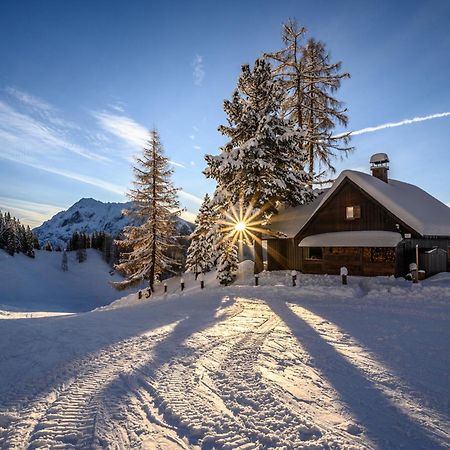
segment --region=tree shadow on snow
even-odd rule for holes
[[[438,444],[416,423],[391,402],[376,388],[375,384],[368,379],[353,365],[348,361],[331,345],[322,338],[320,334],[305,321],[293,312],[284,301],[267,301],[273,312],[281,318],[297,339],[314,360],[314,364],[336,391],[342,401],[359,422],[364,426],[369,437],[382,448],[405,448],[426,449],[439,448]]]
[[[166,364],[177,363],[182,366],[186,363],[189,367],[191,363],[191,357],[195,355],[197,348],[187,345],[188,338],[207,329],[226,319],[228,314],[217,317],[218,307],[231,307],[235,302],[235,297],[231,295],[220,295],[220,305],[215,302],[207,303],[178,322],[169,334],[152,348],[149,360],[141,365],[136,364],[135,370],[127,374],[122,374],[103,387],[100,397],[113,404],[112,413],[126,407],[132,390],[142,387],[148,392],[155,401],[154,407],[158,409],[160,415],[165,415],[165,421],[176,429],[179,436],[185,436],[193,442],[197,441],[195,437],[190,435],[189,430],[182,425],[179,420],[173,420],[164,410],[160,403],[162,401],[156,388],[154,382],[159,370]],[[108,446],[108,442],[102,442],[101,431],[97,437],[102,445]],[[144,409],[148,415],[149,405],[144,405]],[[182,386],[187,380],[180,379],[179,382]],[[108,411],[109,416],[112,411]]]
[[[174,323],[180,321],[166,338],[155,346],[155,359],[157,367],[170,357],[172,347],[182,344],[190,335],[222,319],[216,315],[221,307],[230,306],[233,300],[223,303],[224,292],[214,294],[202,292],[184,296],[175,296],[159,299],[129,308],[120,308],[71,316],[10,320],[1,320],[0,367],[0,410],[14,407],[22,409],[35,399],[70,381],[77,373],[78,367],[83,365],[84,360],[123,341]]]
[[[346,308],[342,304],[338,308],[316,304],[301,304],[301,306],[337,326],[342,331],[358,341],[364,349],[373,354],[410,388],[414,391],[414,395],[419,396],[424,404],[431,403],[433,408],[445,415],[450,416],[448,369],[450,365],[450,340],[448,316],[423,317],[423,305],[404,305],[400,310],[366,305],[355,313],[354,308]]]

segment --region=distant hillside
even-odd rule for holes
[[[83,198],[70,207],[69,209],[58,213],[40,226],[33,229],[33,233],[37,236],[42,246],[45,242],[49,241],[54,245],[64,246],[75,231],[90,234],[96,231],[104,231],[114,236],[120,233],[124,227],[130,224],[130,218],[123,214],[123,210],[131,208],[132,202],[120,203],[106,203],[90,198]],[[177,228],[180,235],[188,235],[192,233],[194,225],[180,218],[178,218]]]
[[[112,272],[107,263],[103,261],[101,254],[95,250],[87,249],[87,260],[82,263],[76,262],[76,252],[68,252],[68,272],[63,272],[61,268],[62,252],[36,251],[35,259],[29,258],[21,254],[11,256],[0,249],[0,310],[62,311],[69,312],[89,311],[97,307],[105,305],[137,289],[136,288],[123,292],[119,292],[110,285],[110,281],[119,281],[123,279],[118,273]]]

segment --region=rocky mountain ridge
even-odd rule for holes
[[[111,202],[106,203],[92,198],[82,198],[68,209],[58,213],[38,227],[34,228],[33,232],[38,238],[42,246],[47,241],[51,242],[53,246],[65,246],[74,232],[83,232],[89,234],[101,231],[107,232],[113,236],[117,236],[123,229],[123,228],[131,223],[130,217],[124,214],[124,210],[132,209],[132,202],[115,203]],[[180,235],[187,235],[191,234],[195,226],[191,223],[184,220],[185,219],[177,218],[177,229]]]

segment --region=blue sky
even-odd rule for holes
[[[175,171],[174,182],[181,189],[180,202],[194,214],[204,193],[213,191],[214,183],[203,176],[204,154],[217,152],[224,139],[216,130],[225,120],[221,103],[232,94],[242,63],[252,63],[263,52],[281,48],[281,22],[292,16],[309,29],[310,35],[325,42],[334,60],[342,60],[344,70],[351,73],[352,78],[344,82],[337,96],[348,106],[351,131],[450,111],[450,1],[440,1],[232,1],[221,2],[201,1],[39,1],[2,0],[0,7],[0,209],[9,210],[25,222],[34,226],[83,197],[92,197],[104,201],[122,201],[132,179],[131,164],[147,128],[157,127]],[[345,168],[367,170],[370,154],[387,151],[391,159],[391,177],[419,185],[445,203],[450,203],[450,116],[357,134],[352,141],[356,151],[345,160],[336,164],[339,171]]]

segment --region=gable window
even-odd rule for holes
[[[359,219],[361,216],[361,212],[359,204],[354,206],[347,206],[346,209],[346,220],[352,220]]]
[[[322,258],[322,248],[320,247],[307,247],[305,248],[306,252],[305,258],[307,259],[314,260],[321,260]]]

